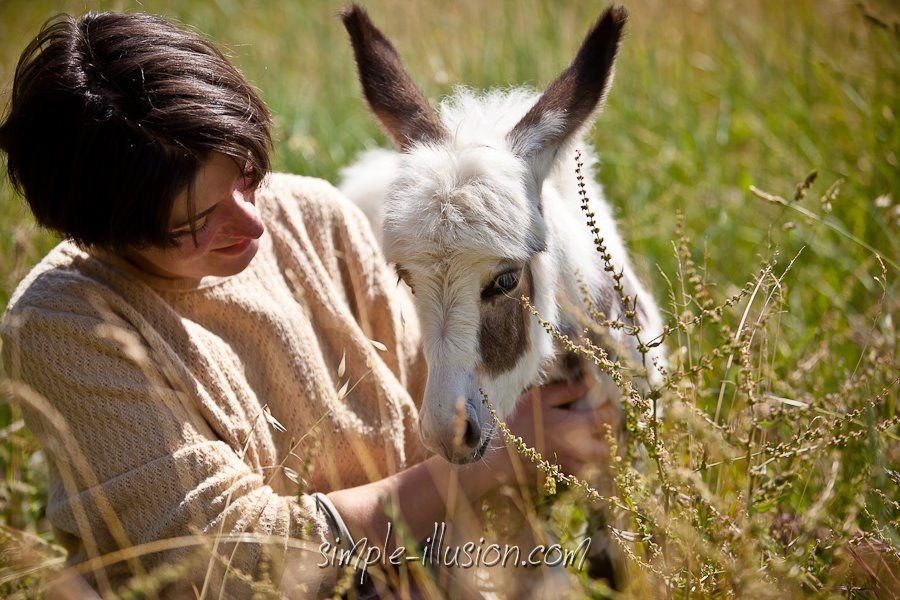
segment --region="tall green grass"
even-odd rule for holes
[[[701,455],[720,452],[723,461],[745,433],[766,452],[811,428],[825,436],[858,432],[816,460],[781,458],[769,469],[785,478],[759,474],[755,484],[771,483],[756,505],[748,463],[726,463],[696,472],[702,486],[681,488],[713,493],[716,507],[766,514],[762,520],[747,519],[743,535],[767,538],[735,563],[751,575],[754,559],[773,555],[786,562],[790,593],[861,594],[889,591],[863,576],[826,573],[831,558],[853,573],[849,541],[862,534],[894,548],[876,553],[896,559],[900,452],[896,414],[900,197],[900,95],[900,12],[893,2],[647,1],[626,2],[631,16],[608,103],[591,136],[601,156],[599,175],[643,278],[650,282],[671,323],[688,321],[752,284],[767,301],[753,304],[746,295],[715,322],[677,329],[669,339],[674,365],[688,370],[672,390],[682,418],[711,419],[726,429],[699,441],[697,428],[664,432],[666,443],[683,442],[681,454],[664,460],[666,469],[697,469]],[[18,54],[46,18],[60,11],[148,10],[189,24],[219,43],[260,90],[276,116],[276,169],[334,179],[363,148],[387,143],[360,99],[351,53],[336,14],[342,3],[316,0],[278,4],[259,1],[95,3],[34,1],[0,3],[0,90],[7,95]],[[436,100],[460,82],[474,87],[547,84],[568,61],[602,5],[595,2],[471,1],[451,4],[388,0],[364,3],[393,40],[425,94]],[[46,480],[41,455],[12,407],[0,406],[0,464],[6,479],[0,490],[0,514],[11,529],[52,541],[44,515]],[[0,306],[4,306],[19,279],[58,240],[34,227],[23,202],[0,177]],[[670,540],[670,561],[690,563],[686,534],[666,514],[652,530]],[[699,537],[698,554],[712,538],[709,511],[699,499],[681,515]],[[694,583],[697,593],[774,592],[763,576],[749,588],[717,586],[742,574],[707,574],[714,587]],[[689,371],[717,349],[745,357],[743,372],[736,361],[697,373]],[[629,492],[648,504],[659,500],[659,482],[641,472]],[[765,391],[766,416],[747,417],[751,390]],[[758,337],[729,344],[743,318],[751,318]],[[681,595],[690,596],[690,568],[674,571]],[[631,591],[660,593],[659,581],[650,576]],[[637,548],[635,559],[655,566],[648,546]],[[817,177],[796,201],[798,185],[815,170]],[[822,512],[813,525],[800,518],[812,508]],[[827,538],[845,549],[821,549]],[[810,406],[803,411],[777,397]],[[828,420],[851,413],[847,423]],[[790,569],[809,570],[802,578]]]

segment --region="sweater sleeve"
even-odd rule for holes
[[[70,563],[93,559],[128,548],[103,571],[97,569],[85,574],[101,590],[114,588],[131,574],[143,575],[165,565],[154,575],[161,583],[183,592],[206,585],[217,594],[224,581],[228,595],[244,596],[250,577],[257,579],[264,570],[288,587],[303,584],[316,588],[330,574],[315,565],[321,561],[320,542],[331,538],[325,516],[317,511],[314,499],[310,495],[280,496],[267,483],[266,474],[252,470],[237,451],[215,436],[174,379],[161,372],[135,329],[113,311],[100,313],[78,296],[59,289],[35,303],[22,298],[5,316],[2,325],[2,359],[12,399],[21,406],[26,423],[47,450],[51,474],[47,515],[59,537],[70,550]]]
[[[319,198],[317,210],[325,210],[330,214],[322,220],[330,224],[330,231],[317,240],[324,246],[319,249],[320,256],[327,256],[335,260],[334,270],[342,282],[348,302],[359,325],[369,338],[383,343],[388,350],[382,355],[387,365],[406,388],[416,406],[420,406],[427,377],[427,367],[422,349],[420,327],[411,292],[384,257],[382,250],[372,231],[370,223],[361,209],[328,182],[317,180],[313,193]]]
[[[341,244],[344,249],[343,255],[351,271],[362,273],[366,284],[354,286],[355,305],[368,310],[359,311],[358,318],[372,333],[371,338],[385,341],[393,351],[389,356],[393,359],[389,364],[409,391],[416,406],[420,406],[427,377],[427,368],[422,349],[418,317],[409,288],[400,279],[392,267],[385,261],[381,249],[372,232],[368,219],[357,206],[342,196],[338,202],[343,226],[341,230]]]

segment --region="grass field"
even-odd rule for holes
[[[622,466],[623,496],[636,508],[628,517],[651,538],[631,543],[634,576],[626,594],[774,596],[892,596],[899,588],[900,451],[897,402],[900,247],[900,8],[892,1],[625,1],[631,15],[612,94],[591,135],[602,161],[598,172],[642,276],[650,283],[672,324],[673,378],[667,390],[679,421],[662,425],[649,445],[653,473],[631,473]],[[362,148],[387,144],[360,98],[350,49],[336,14],[342,3],[321,1],[52,2],[8,0],[0,4],[0,92],[5,106],[17,56],[47,17],[61,11],[148,10],[189,24],[222,46],[259,90],[275,114],[275,169],[334,179]],[[514,1],[439,3],[386,0],[364,4],[392,38],[426,95],[436,100],[461,82],[474,87],[547,84],[568,62],[603,3]],[[44,514],[46,469],[14,407],[0,405],[0,509],[8,539],[31,533],[53,542]],[[0,176],[0,306],[4,306],[19,280],[58,240],[33,226],[25,205]],[[40,577],[20,578],[0,561],[0,592],[27,589]],[[750,291],[716,315],[713,308],[743,289]],[[797,188],[814,170],[818,175],[802,195]]]

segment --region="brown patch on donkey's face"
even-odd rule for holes
[[[528,333],[530,314],[520,303],[519,298],[523,295],[533,297],[533,281],[530,265],[524,265],[518,285],[515,290],[506,295],[500,294],[481,304],[481,313],[479,339],[482,364],[488,374],[494,376],[512,369],[529,347]]]

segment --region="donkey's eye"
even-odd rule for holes
[[[510,292],[518,285],[519,277],[517,272],[506,272],[497,277],[495,280],[496,285],[504,292]]]
[[[487,286],[482,291],[481,296],[483,300],[488,299],[494,296],[502,294],[507,294],[511,292],[518,286],[519,280],[519,270],[511,270],[500,274]]]

